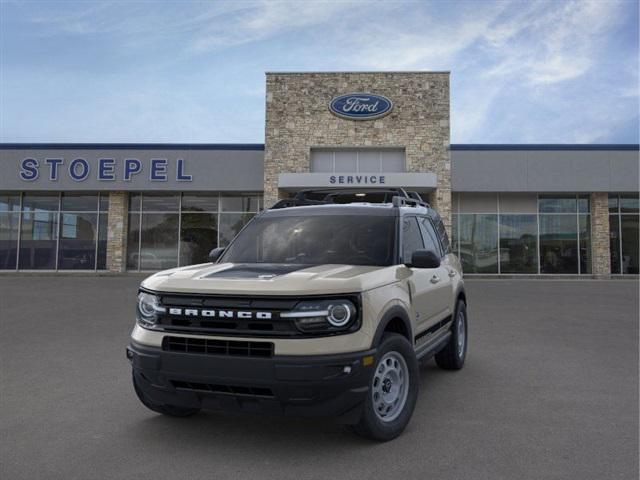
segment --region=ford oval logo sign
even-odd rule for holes
[[[330,111],[339,117],[356,120],[369,120],[382,117],[390,113],[393,107],[391,100],[384,96],[367,93],[352,93],[341,95],[333,98],[329,105]]]

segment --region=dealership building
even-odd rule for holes
[[[255,214],[300,190],[318,188],[399,188],[420,193],[441,215],[467,275],[575,275],[604,277],[639,273],[639,145],[522,145],[450,144],[450,103],[448,72],[296,72],[266,74],[265,144],[0,144],[0,272],[39,271],[151,271],[204,262],[210,249],[226,245]]]

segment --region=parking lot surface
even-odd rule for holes
[[[421,367],[420,393],[414,416],[402,437],[381,445],[358,438],[331,422],[205,412],[189,419],[166,418],[144,409],[133,393],[125,348],[132,325],[138,276],[98,277],[68,276],[0,276],[0,356],[1,375],[0,472],[1,479],[132,479],[136,478],[235,479],[370,479],[374,478],[431,479],[638,479],[638,281],[468,280],[470,326],[467,364],[461,372],[441,372],[431,360]]]

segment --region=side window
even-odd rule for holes
[[[402,225],[403,230],[402,233],[402,251],[403,261],[407,262],[411,261],[411,258],[414,251],[424,248],[423,241],[417,221],[416,217],[404,217]]]
[[[425,248],[434,252],[441,257],[443,256],[443,252],[441,247],[436,233],[430,219],[424,217],[420,217],[420,222],[425,242]]]
[[[435,229],[438,235],[445,254],[451,253],[451,248],[446,229],[439,215],[435,215],[437,216],[433,219],[434,223]]]

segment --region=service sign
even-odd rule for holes
[[[341,95],[333,98],[329,104],[329,108],[332,113],[340,117],[353,120],[370,120],[382,117],[390,113],[393,107],[392,101],[384,96],[368,93],[348,93],[350,94]]]

